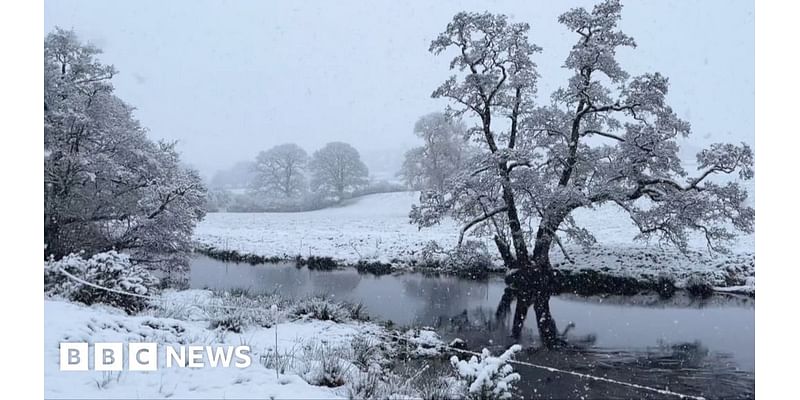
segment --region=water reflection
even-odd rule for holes
[[[426,277],[420,274],[411,274],[380,276],[360,275],[353,269],[330,271],[310,271],[306,268],[298,269],[293,264],[257,266],[229,264],[200,256],[192,264],[191,287],[221,289],[246,288],[257,293],[277,291],[290,298],[322,293],[342,300],[364,303],[372,316],[400,324],[434,325],[447,335],[465,337],[472,346],[506,346],[511,344],[508,320],[498,321],[494,319],[494,310],[506,285],[500,278],[479,282],[449,277]],[[701,343],[708,355],[697,358],[721,363],[718,367],[752,372],[754,368],[754,306],[752,300],[720,297],[699,301],[679,296],[667,301],[654,296],[598,297],[587,298],[562,295],[551,298],[551,309],[558,327],[563,330],[573,321],[576,326],[567,333],[570,342],[582,349],[582,358],[590,355],[600,361],[613,358],[617,364],[627,359],[620,354],[638,354],[645,359],[636,368],[663,371],[671,358],[645,358],[648,354],[662,354],[661,346],[682,346],[688,343]],[[538,339],[534,321],[527,321],[521,340],[525,343],[533,343]],[[674,351],[685,350],[688,355],[692,347],[677,347]],[[696,368],[686,360],[681,368]],[[708,370],[707,364],[697,364]]]

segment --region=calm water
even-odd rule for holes
[[[534,352],[521,356],[535,362],[547,361],[549,365],[627,379],[634,377],[640,383],[682,388],[689,393],[715,397],[751,397],[754,386],[754,300],[738,297],[716,297],[702,301],[677,296],[670,300],[660,300],[655,296],[588,298],[561,295],[551,298],[551,309],[560,330],[572,322],[576,325],[568,334],[571,342],[585,344],[580,351]],[[199,255],[192,264],[191,287],[219,289],[245,288],[255,293],[278,292],[290,298],[322,293],[336,299],[364,303],[372,317],[404,325],[415,324],[434,326],[445,336],[465,338],[471,347],[503,347],[511,344],[508,334],[509,321],[493,321],[493,314],[504,288],[504,282],[499,277],[479,282],[450,277],[429,277],[415,273],[382,276],[360,275],[353,269],[330,271],[311,271],[306,268],[298,269],[292,264],[255,266],[222,262]],[[537,371],[521,371],[531,384],[561,379],[560,391],[540,391],[525,397],[643,397],[644,393],[605,388],[600,384],[559,377],[554,378]],[[536,341],[535,323],[529,322],[522,344]]]

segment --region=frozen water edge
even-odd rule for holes
[[[457,240],[459,227],[452,220],[433,227],[420,229],[409,223],[408,212],[418,198],[417,191],[371,195],[351,200],[339,207],[300,213],[211,213],[195,230],[194,239],[203,246],[266,257],[326,256],[351,265],[362,260],[389,262],[400,267],[410,264],[419,257],[420,250],[430,241],[435,241],[445,248],[454,246]],[[731,246],[732,253],[728,255],[712,254],[707,250],[704,239],[697,234],[690,242],[692,253],[685,255],[669,247],[633,242],[637,230],[624,213],[612,206],[602,206],[592,210],[578,210],[574,215],[576,221],[594,234],[598,242],[595,247],[587,251],[575,245],[566,245],[574,264],[566,262],[558,247],[553,249],[552,258],[559,268],[574,270],[594,270],[616,276],[631,277],[642,280],[650,280],[662,275],[671,276],[680,287],[692,274],[698,274],[714,286],[753,294],[755,289],[754,235],[741,235]],[[493,246],[486,239],[488,248],[493,250]]]

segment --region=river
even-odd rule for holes
[[[659,387],[712,398],[748,398],[754,395],[754,299],[720,294],[704,300],[694,299],[680,293],[666,301],[655,295],[581,297],[570,295],[552,296],[551,310],[559,329],[575,324],[566,337],[580,347],[576,350],[558,351],[529,350],[518,358],[541,364]],[[508,329],[510,321],[494,321],[493,314],[505,286],[502,277],[492,277],[482,282],[447,276],[432,277],[417,273],[377,276],[358,273],[355,269],[316,271],[295,267],[294,263],[256,265],[228,263],[197,255],[192,264],[190,284],[192,288],[226,289],[241,288],[256,293],[277,292],[286,297],[294,298],[312,295],[325,295],[334,299],[365,304],[371,317],[401,325],[421,325],[435,327],[444,338],[464,338],[471,348],[487,347],[497,351],[512,344]],[[607,398],[648,397],[649,393],[528,368],[518,371],[524,376],[519,388],[531,398],[561,398],[566,397]],[[520,343],[535,350],[537,336],[534,323],[529,320]]]

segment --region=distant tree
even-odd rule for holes
[[[590,11],[577,7],[561,15],[558,20],[578,37],[563,66],[572,73],[566,85],[552,94],[550,105],[534,106],[537,73],[532,56],[541,50],[527,40],[528,24],[508,22],[505,16],[486,13],[458,13],[429,48],[436,55],[452,49],[456,54],[450,65],[459,73],[450,77],[432,95],[452,100],[456,114],[473,116],[479,121],[470,133],[480,142],[482,151],[441,191],[423,192],[420,205],[412,208],[411,219],[423,227],[434,224],[449,214],[464,223],[460,235],[472,230],[492,236],[499,252],[512,274],[498,310],[502,314],[516,298],[513,335],[519,337],[529,306],[533,305],[541,338],[547,347],[559,344],[556,327],[549,308],[551,270],[550,251],[553,244],[561,246],[560,235],[590,247],[595,238],[571,217],[573,210],[611,204],[626,212],[639,230],[638,239],[655,238],[685,251],[689,232],[696,231],[706,238],[709,249],[723,251],[725,242],[735,237],[735,231],[753,232],[754,210],[746,205],[747,192],[736,182],[721,184],[707,178],[717,174],[737,174],[741,180],[753,178],[753,152],[747,145],[715,144],[697,154],[698,173],[692,177],[681,165],[676,138],[691,134],[689,123],[680,119],[667,103],[668,79],[657,72],[630,77],[615,59],[619,47],[634,47],[634,40],[616,28],[623,8],[617,0],[605,0]]]
[[[191,234],[196,223],[203,218],[206,190],[197,172],[182,166],[173,143],[154,142],[147,138],[146,131],[132,115],[133,109],[114,95],[111,79],[116,72],[113,67],[99,62],[96,57],[101,52],[98,48],[81,43],[73,32],[58,28],[47,36],[44,45],[44,211],[45,257],[52,255],[59,258],[71,252],[85,251],[89,254],[113,249],[127,250],[134,260],[161,261],[184,265],[191,250]]]
[[[230,168],[217,171],[210,180],[210,187],[217,189],[240,189],[247,188],[251,185],[255,178],[255,162],[251,161],[239,161]]]
[[[321,149],[314,153],[310,166],[312,174],[312,186],[315,192],[328,195],[334,195],[341,199],[367,183],[368,171],[366,166],[361,160],[358,151],[349,144],[341,142],[332,142],[327,144]]]
[[[414,133],[424,141],[424,145],[407,151],[400,175],[409,186],[415,189],[430,189],[443,190],[447,180],[456,174],[463,166],[468,154],[468,145],[465,139],[466,135],[466,125],[459,120],[454,120],[443,113],[431,113],[420,118],[415,124]]]
[[[259,193],[263,193],[283,199],[291,199],[298,198],[307,190],[305,171],[308,161],[308,154],[296,144],[290,143],[276,146],[269,150],[260,152],[256,158],[254,167],[256,172],[252,186],[253,190]]]
[[[225,189],[212,189],[208,191],[206,198],[206,208],[208,212],[227,212],[234,199],[234,195],[229,191]]]
[[[425,177],[423,164],[424,162],[425,154],[424,147],[420,146],[418,147],[413,147],[405,152],[403,162],[397,176],[401,178],[405,185],[414,190],[419,190],[427,188],[430,182]]]

